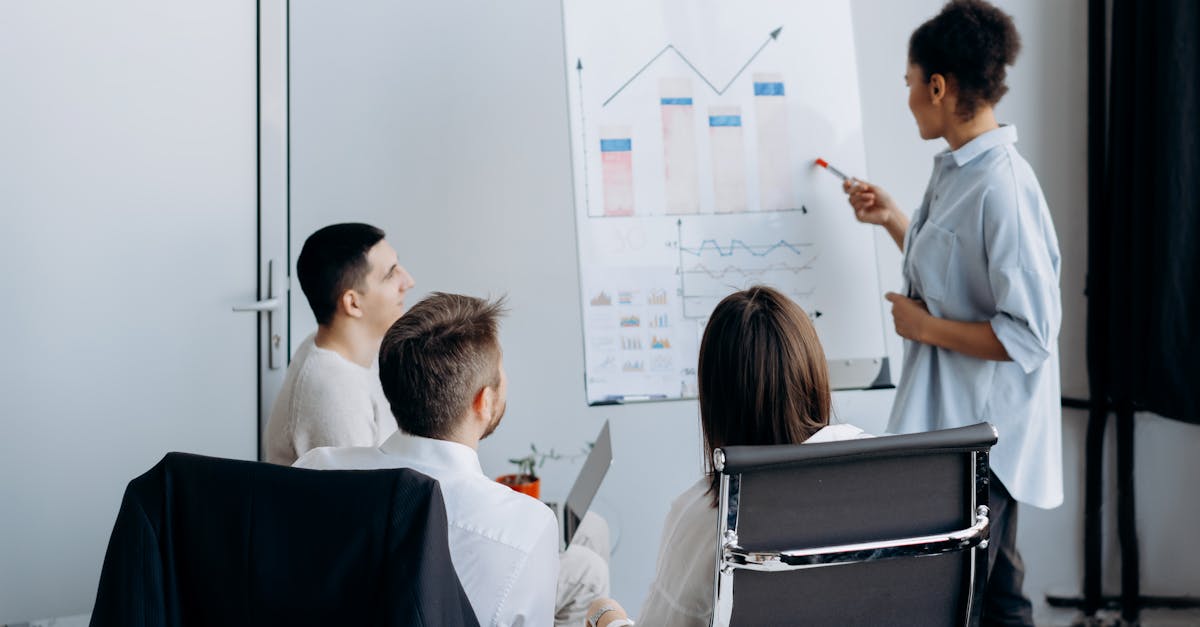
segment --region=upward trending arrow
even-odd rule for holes
[[[772,42],[777,40],[782,28],[782,25],[769,33],[768,37],[756,51],[752,54],[735,74],[726,82],[724,86],[719,88],[712,82],[682,53],[672,44],[668,44],[635,73],[619,88],[602,103],[602,107],[607,105],[646,70],[668,51],[674,52],[708,87],[718,95],[723,95],[728,89],[762,51]]]

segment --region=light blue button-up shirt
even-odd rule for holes
[[[933,173],[921,206],[914,212],[905,240],[903,267],[906,295],[923,300],[933,316],[958,321],[987,321],[1013,361],[989,361],[906,339],[903,366],[888,431],[907,433],[962,426],[987,421],[995,426],[1000,437],[990,456],[992,469],[1017,500],[1048,509],[1062,503],[1061,397],[1057,341],[1061,322],[1060,257],[1057,239],[1044,195],[1032,169],[1016,150],[1017,132],[1011,125],[984,133],[955,151],[944,151],[935,157]]]

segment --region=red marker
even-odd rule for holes
[[[815,164],[827,170],[841,179],[852,183],[852,185],[856,185],[859,182],[855,178],[847,175],[828,163],[828,162],[821,158],[817,158]]]

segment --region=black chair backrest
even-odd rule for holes
[[[411,470],[317,471],[171,452],[150,471],[129,482],[106,554],[91,625],[153,625],[477,625],[477,620],[450,561],[445,510],[437,481]]]
[[[988,452],[997,439],[990,424],[917,434],[824,443],[765,447],[730,447],[722,449],[726,528],[735,530],[737,547],[744,551],[770,553],[834,547],[954,533],[978,524],[979,505],[987,506]],[[730,569],[733,593],[730,625],[795,624],[812,625],[962,625],[974,611],[970,596],[980,588],[986,567],[986,551],[975,549],[943,552],[933,555],[891,557],[896,554],[866,547],[851,558],[811,558],[815,564],[772,572],[743,568]]]

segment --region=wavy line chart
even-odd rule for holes
[[[710,268],[701,262],[682,269],[682,275],[688,275],[704,276],[717,280],[724,279],[728,277],[737,277],[741,280],[749,279],[760,280],[778,273],[786,275],[798,276],[804,272],[810,272],[814,270],[815,258],[802,265],[794,265],[783,263],[774,263],[761,268],[748,268],[740,266],[728,265],[719,269]]]
[[[740,252],[758,257],[764,257],[776,251],[789,251],[797,255],[805,255],[805,250],[815,245],[808,242],[789,242],[782,239],[774,243],[754,245],[746,243],[739,239],[731,239],[727,246],[722,246],[716,239],[706,239],[697,247],[686,247],[680,242],[680,253],[701,257],[708,253],[715,253],[722,257],[730,257]],[[677,223],[682,227],[682,220]]]
[[[743,237],[732,237],[724,239],[700,237],[698,245],[687,238],[683,219],[677,219],[677,244],[679,251],[678,271],[684,319],[705,320],[719,301],[732,292],[758,284],[770,285],[780,289],[808,308],[818,280],[817,269],[818,253],[814,242],[784,239],[756,241]]]

